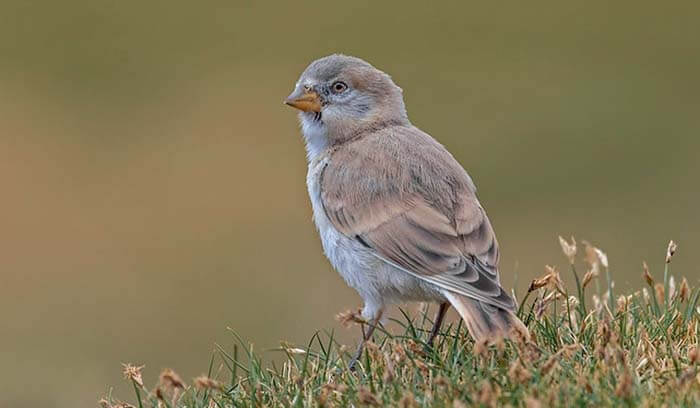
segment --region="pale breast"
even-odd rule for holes
[[[342,234],[331,224],[325,213],[322,202],[320,184],[320,178],[325,167],[331,159],[325,154],[320,154],[310,161],[307,177],[307,186],[312,206],[314,222],[319,232],[325,254],[333,266],[350,286],[361,292],[367,288],[366,282],[368,272],[377,267],[381,261],[373,256],[358,242]]]

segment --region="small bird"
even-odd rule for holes
[[[319,232],[325,254],[349,286],[355,289],[364,301],[362,316],[370,325],[349,365],[352,369],[387,306],[412,301],[435,302],[440,305],[427,343],[431,345],[451,304],[463,319],[472,337],[479,342],[512,335],[514,330],[529,339],[528,330],[515,314],[515,302],[500,285],[498,266],[499,248],[492,226],[476,195],[476,188],[467,172],[443,146],[429,135],[411,124],[407,116],[402,91],[388,75],[359,58],[335,54],[313,61],[302,74],[285,103],[299,110],[299,118],[306,148],[308,164],[307,185],[313,211],[313,219]]]

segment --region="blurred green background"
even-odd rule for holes
[[[214,343],[232,344],[225,327],[231,326],[261,349],[277,346],[280,339],[304,343],[317,329],[338,327],[333,314],[361,303],[323,258],[306,196],[304,151],[294,112],[281,103],[309,61],[336,51],[356,55],[387,71],[404,90],[411,121],[443,142],[472,174],[501,241],[503,282],[521,291],[546,263],[566,265],[557,242],[557,234],[589,239],[608,252],[618,288],[640,288],[641,260],[646,259],[659,277],[667,240],[674,239],[681,245],[672,270],[697,282],[698,217],[700,160],[700,16],[698,2],[463,2],[439,5],[378,2],[300,2],[206,1],[196,2],[104,0],[62,1],[2,0],[0,10],[0,407],[90,407],[113,386],[121,397],[133,396],[120,377],[120,362],[146,363],[145,380],[151,385],[162,367],[172,367],[188,380],[206,370]],[[357,333],[340,329],[341,337],[349,342]]]

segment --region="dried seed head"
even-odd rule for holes
[[[107,399],[103,398],[101,398],[98,402],[100,408],[112,408],[112,406]]]
[[[326,390],[330,392],[336,391],[338,387],[338,385],[334,383],[327,383],[322,386],[322,389]]]
[[[686,370],[682,373],[682,374],[678,379],[678,384],[682,387],[686,386],[688,384],[694,379],[695,379],[696,373],[694,369],[690,368]]]
[[[559,241],[563,252],[569,261],[572,266],[575,262],[575,258],[577,251],[576,241],[572,235],[571,240],[571,244],[568,243],[563,237],[559,236]]]
[[[361,387],[358,391],[358,401],[364,404],[369,405],[377,406],[380,404],[379,403],[375,395],[372,393],[365,387]]]
[[[618,313],[622,313],[626,310],[627,306],[627,299],[624,295],[620,295],[617,300],[617,311]]]
[[[511,330],[509,334],[509,338],[518,349],[521,350],[523,346],[529,342],[530,340],[528,331],[524,330],[520,327],[515,326]]]
[[[165,397],[162,389],[158,386],[157,388],[156,386],[155,392],[156,398],[161,401],[165,401]]]
[[[508,375],[511,381],[515,383],[525,384],[529,382],[532,377],[531,373],[522,365],[519,359],[516,359],[510,366],[508,371]]]
[[[292,381],[299,389],[303,388],[304,384],[304,377],[300,375],[295,375],[292,377]]]
[[[615,396],[622,398],[628,398],[631,394],[633,384],[633,380],[628,370],[625,370],[622,375],[619,381],[615,390]]]
[[[651,275],[649,271],[649,267],[645,261],[643,261],[643,276],[646,282],[649,286],[653,288],[654,286],[654,280]]]
[[[656,298],[658,303],[663,304],[665,300],[664,291],[664,286],[660,283],[658,283],[654,286]]]
[[[145,366],[144,365],[138,366],[133,365],[129,363],[123,364],[123,372],[124,378],[132,381],[140,387],[143,388],[144,386],[142,376],[142,370]]]
[[[335,318],[340,322],[342,326],[346,328],[350,327],[353,323],[357,324],[361,324],[366,323],[366,320],[362,318],[360,309],[354,310],[356,311],[351,310],[347,310],[343,312],[338,313]]]
[[[555,354],[549,357],[542,366],[541,369],[542,375],[546,375],[550,372],[556,367],[558,366],[559,353],[555,353]]]
[[[591,267],[600,263],[600,260],[596,252],[596,248],[593,246],[587,241],[582,241],[582,242],[585,246],[585,255],[584,259]]]
[[[503,355],[505,351],[506,345],[504,339],[502,335],[497,335],[492,341],[492,343],[495,347],[499,356]]]
[[[184,389],[185,385],[180,376],[171,369],[167,368],[161,372],[160,377],[160,383],[164,385],[173,389]]]
[[[547,303],[545,300],[547,298],[542,298],[544,299],[539,299],[535,305],[535,316],[537,320],[541,319],[542,315],[543,316],[546,309]]]
[[[489,381],[483,381],[479,391],[477,399],[479,403],[490,407],[495,405],[496,401],[496,397],[494,389]]]
[[[548,305],[552,302],[557,300],[564,296],[558,292],[554,291],[547,294],[547,295],[542,298],[538,300],[535,306],[535,316],[538,320],[541,318],[546,310]]]
[[[393,370],[388,369],[383,372],[382,379],[385,384],[389,384],[390,383],[394,380],[395,376],[395,374]]]
[[[399,364],[406,360],[406,352],[402,345],[396,343],[393,349],[392,358],[393,359],[395,363]]]
[[[700,361],[700,352],[697,347],[694,346],[689,349],[688,354],[688,358],[689,362],[691,365],[698,364]]]
[[[486,339],[482,339],[478,341],[474,345],[473,349],[473,353],[476,355],[484,358],[488,356],[488,348],[487,346],[488,342]]]
[[[569,296],[569,306],[572,308],[574,308],[578,306],[579,304],[580,303],[578,298],[574,296]],[[572,311],[573,313],[573,310]]]
[[[554,267],[547,265],[546,264],[545,269],[548,273],[549,278],[549,282],[552,286],[552,288],[556,290],[561,294],[565,294],[565,289],[564,291],[563,283],[560,277],[558,270]]]
[[[563,284],[561,280],[558,272],[555,267],[549,265],[545,265],[545,275],[532,281],[527,292],[531,292],[537,289],[550,285],[558,290],[560,289],[563,294]]]
[[[549,275],[545,275],[545,276],[533,280],[530,285],[527,292],[531,292],[535,290],[539,289],[548,285],[549,281]]]
[[[399,402],[399,407],[402,408],[413,408],[418,406],[414,396],[411,392],[406,392],[402,397]]]
[[[441,375],[438,375],[434,380],[434,384],[439,387],[446,387],[450,384],[449,383],[445,377]]]
[[[467,405],[463,402],[459,400],[455,399],[454,401],[453,399],[453,408],[467,408]]]
[[[430,372],[429,368],[426,363],[424,363],[421,359],[417,359],[413,361],[417,369],[420,371],[422,376],[423,376],[424,380],[427,380],[430,374]]]
[[[665,261],[667,264],[671,262],[671,259],[675,253],[677,249],[677,244],[672,240],[671,240],[668,245],[666,255]]]
[[[409,350],[414,354],[420,356],[424,356],[425,354],[424,348],[416,342],[410,339],[406,341],[406,344]]]
[[[366,341],[365,343],[365,347],[371,358],[376,360],[376,359],[380,358],[381,355],[380,350],[378,345],[372,341]]]
[[[592,394],[593,393],[593,389],[591,385],[588,377],[582,373],[579,377],[578,382],[578,383],[588,394]]]
[[[317,402],[319,407],[326,407],[329,394],[329,390],[327,388],[323,387],[322,387],[316,398],[316,402]]]
[[[524,398],[524,403],[526,408],[540,408],[542,407],[542,403],[536,398],[532,396],[528,396]]]
[[[601,265],[606,268],[608,268],[608,259],[607,254],[600,249],[594,246],[587,241],[581,241],[585,246],[585,261],[592,267],[596,265]]]
[[[690,295],[690,290],[689,285],[687,280],[684,276],[683,278],[679,289],[679,299],[682,303],[683,302],[687,301]]]
[[[194,380],[194,384],[196,388],[202,390],[206,389],[215,390],[223,390],[223,386],[220,382],[209,377],[205,375],[198,376]]]
[[[591,266],[591,268],[584,276],[582,282],[582,286],[585,288],[591,282],[593,278],[595,278],[599,276],[599,265],[600,264],[596,263]]]
[[[383,380],[385,384],[391,383],[394,380],[395,376],[394,366],[390,357],[389,353],[383,353],[383,355],[385,363],[385,368],[383,376]]]
[[[262,401],[263,400],[263,396],[262,385],[259,383],[257,383],[255,387],[255,392],[256,398],[258,401]]]
[[[608,268],[608,259],[607,254],[598,248],[594,248],[595,253],[603,267]]]

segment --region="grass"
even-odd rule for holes
[[[545,277],[534,280],[520,302],[519,314],[531,332],[532,342],[517,339],[475,344],[460,321],[444,327],[432,348],[426,346],[431,320],[427,307],[415,317],[403,312],[403,318],[392,320],[399,329],[385,330],[381,326],[367,347],[356,372],[347,371],[347,364],[352,351],[337,341],[333,332],[316,332],[302,348],[284,344],[280,349],[287,357],[282,365],[268,364],[232,329],[233,348],[218,347],[209,364],[209,372],[186,384],[173,370],[164,370],[154,388],[147,388],[143,383],[140,366],[124,365],[124,375],[136,390],[132,402],[122,402],[109,395],[99,402],[105,408],[289,406],[295,407],[356,406],[509,406],[520,407],[573,406],[700,406],[699,288],[692,288],[685,279],[677,286],[669,268],[676,244],[669,245],[662,278],[657,284],[645,264],[643,271],[646,288],[614,298],[608,296],[614,287],[605,254],[587,243],[581,257],[572,237],[572,243],[562,239],[562,248],[570,263],[570,276],[576,286],[574,294],[568,293],[557,270],[548,266]],[[354,314],[344,314],[344,321],[361,324]],[[576,268],[581,262],[587,272],[580,278]]]

